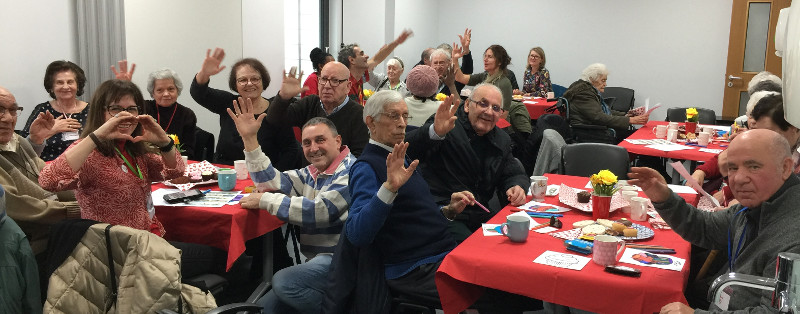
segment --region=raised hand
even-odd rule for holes
[[[114,74],[116,79],[130,81],[132,80],[132,76],[135,70],[136,64],[132,62],[131,67],[129,72],[128,67],[128,60],[121,60],[117,62],[119,66],[119,72],[112,64],[111,69]]]
[[[55,120],[53,115],[49,111],[45,111],[38,114],[37,118],[32,122],[29,129],[30,137],[33,142],[37,144],[41,144],[47,139],[58,132],[53,131],[55,124]]]
[[[409,144],[408,142],[397,144],[395,144],[393,151],[387,157],[387,179],[382,185],[391,192],[397,192],[401,186],[405,184],[414,172],[419,162],[417,159],[412,162],[406,168],[404,164],[405,158],[405,154]]]
[[[410,37],[413,35],[413,31],[406,29],[404,29],[395,41],[396,44],[399,45],[403,43]]]
[[[464,35],[458,35],[460,41],[463,48],[463,54],[461,55],[465,55],[469,53],[470,51],[469,46],[470,48],[471,38],[471,29],[467,28],[466,28],[464,32]]]
[[[304,91],[308,90],[308,87],[303,87],[300,80],[303,74],[302,70],[298,76],[295,67],[292,67],[288,75],[284,69],[283,74],[283,78],[281,87],[279,92],[279,96],[284,99],[288,99],[293,97],[299,94]]]
[[[516,185],[506,191],[507,198],[510,203],[510,205],[514,206],[518,206],[524,204],[526,200],[526,193],[520,186]]]
[[[452,57],[453,61],[453,66],[457,66],[458,64],[458,59],[459,59],[465,54],[462,50],[462,49],[458,44],[454,42],[453,45]]]
[[[228,114],[234,122],[239,133],[242,138],[256,137],[266,113],[260,113],[257,118],[253,116],[255,113],[253,104],[251,99],[239,97],[238,100],[233,100],[233,110],[230,108],[227,109]]]
[[[628,184],[639,186],[653,202],[661,202],[666,201],[670,194],[670,190],[665,179],[661,175],[659,172],[653,169],[645,167],[632,167],[631,171],[628,175],[629,179]]]
[[[454,128],[455,122],[458,119],[455,115],[458,109],[458,105],[457,101],[461,99],[456,94],[452,94],[445,99],[440,105],[435,114],[434,119],[434,131],[438,136],[443,137]]]
[[[220,65],[224,59],[225,55],[224,49],[220,48],[215,48],[212,53],[211,49],[207,50],[206,58],[204,60],[201,69],[198,73],[196,77],[197,81],[201,84],[205,84],[209,80],[210,76],[215,75],[224,70],[226,66]]]
[[[169,144],[170,140],[169,136],[165,132],[152,116],[146,115],[140,115],[136,117],[136,118],[142,127],[142,134],[133,138],[132,142],[138,142],[143,141],[151,143],[159,147]]]
[[[106,122],[93,132],[100,140],[116,140],[121,139],[133,141],[135,139],[130,134],[124,133],[119,131],[118,126],[124,123],[131,123],[133,128],[135,128],[137,122],[137,117],[127,112],[120,112],[120,113],[110,118]]]

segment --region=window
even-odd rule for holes
[[[284,25],[285,69],[289,69],[293,66],[297,66],[299,71],[305,72],[300,82],[304,82],[307,76],[314,71],[309,56],[312,49],[316,47],[320,47],[321,33],[320,4],[321,0],[284,0]]]

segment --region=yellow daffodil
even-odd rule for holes
[[[369,89],[363,89],[364,100],[365,99],[367,99],[375,93],[375,92]]]
[[[179,139],[179,137],[175,134],[168,134],[169,137],[173,140],[176,151],[177,149],[179,152],[183,152],[186,151],[182,149],[182,144]]]
[[[693,108],[688,108],[686,109],[686,113],[687,121],[690,122],[697,122],[698,118],[698,112],[696,108],[692,107]]]
[[[438,101],[444,101],[446,98],[448,96],[442,93],[439,93],[435,95],[435,99]]]
[[[602,170],[597,173],[592,175],[590,179],[595,195],[610,196],[618,189],[614,188],[619,179],[611,171],[607,170]]]

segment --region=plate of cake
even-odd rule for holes
[[[217,167],[206,161],[187,165],[186,169],[183,176],[168,180],[163,182],[165,185],[175,187],[182,191],[188,190],[198,185],[214,184],[217,183]]]

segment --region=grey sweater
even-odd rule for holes
[[[710,249],[718,249],[727,254],[729,224],[734,231],[731,238],[734,249],[740,238],[747,220],[754,221],[747,228],[747,236],[733,267],[733,272],[771,278],[775,275],[777,253],[784,252],[800,253],[800,228],[796,226],[798,208],[800,208],[800,179],[792,174],[774,195],[757,208],[752,208],[737,215],[742,208],[738,203],[724,211],[712,212],[701,211],[688,204],[673,192],[664,203],[654,203],[655,208],[667,223],[684,239],[696,245]],[[771,291],[740,288],[733,291],[728,309],[730,313],[772,313],[777,312],[771,305]],[[728,273],[728,268],[724,267],[716,276]],[[717,312],[721,311],[712,304],[710,310]],[[697,309],[695,313],[708,313]]]

